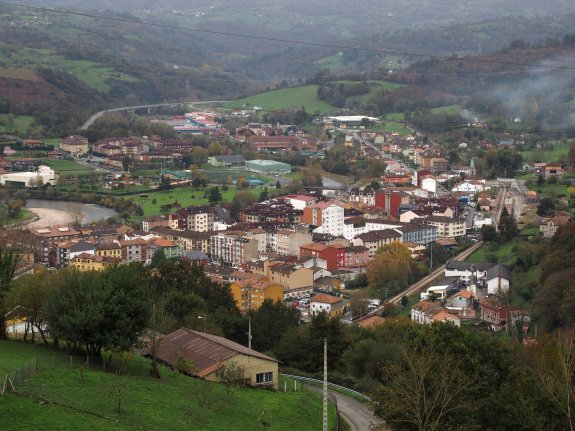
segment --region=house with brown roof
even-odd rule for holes
[[[411,310],[411,320],[420,324],[432,324],[435,322],[444,322],[442,323],[450,322],[456,326],[460,326],[461,320],[457,315],[449,313],[439,302],[430,301],[426,300],[422,300],[413,306]]]
[[[384,324],[386,321],[386,319],[380,316],[374,315],[376,316],[371,316],[365,319],[358,323],[359,326],[365,329],[371,329]]]
[[[279,361],[269,356],[222,337],[192,330],[185,328],[180,328],[162,338],[157,353],[158,360],[163,363],[186,374],[211,381],[218,382],[218,370],[224,367],[237,371],[237,382],[255,387],[268,387],[278,390],[278,367]],[[141,351],[144,356],[151,357],[151,345]]]
[[[325,294],[317,294],[311,299],[310,304],[310,311],[311,315],[323,312],[329,313],[328,314],[333,317],[342,315],[344,311],[344,302],[342,298],[338,296],[334,296]]]

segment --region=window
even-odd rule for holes
[[[256,374],[256,382],[257,384],[261,384],[272,383],[273,379],[273,373],[271,372],[267,372],[263,373],[260,373]]]

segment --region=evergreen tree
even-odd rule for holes
[[[501,236],[502,240],[506,242],[517,236],[519,232],[516,221],[513,214],[509,214],[506,207],[504,206],[499,220],[498,227],[499,232]]]

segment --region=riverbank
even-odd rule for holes
[[[99,205],[65,201],[57,201],[37,199],[29,199],[26,205],[26,209],[34,214],[37,219],[31,221],[27,226],[31,228],[60,225],[67,225],[71,223],[80,221],[83,225],[97,222],[119,215],[116,211]]]

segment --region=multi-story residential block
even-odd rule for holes
[[[69,260],[81,254],[85,253],[93,255],[95,254],[95,245],[91,243],[87,242],[83,240],[73,240],[71,241],[65,241],[58,244],[57,249],[57,265],[60,267],[64,267],[68,266]]]
[[[378,249],[394,242],[402,242],[402,234],[399,230],[393,229],[387,229],[383,230],[370,232],[360,235],[352,241],[355,246],[365,246],[369,251],[369,256],[374,257]]]
[[[275,239],[275,249],[273,248],[273,244],[271,244],[271,250],[276,252],[281,255],[295,255],[300,256],[300,246],[312,242],[312,237],[311,233],[305,232],[300,229],[295,230],[283,229],[279,229],[273,236]]]
[[[428,216],[425,220],[426,223],[437,227],[437,236],[440,237],[454,238],[466,235],[466,220],[463,218],[455,218],[439,216]]]
[[[238,267],[248,261],[259,257],[259,245],[257,240],[253,238],[248,238],[245,232],[223,231],[211,236],[210,241],[210,257],[215,261],[227,266]]]
[[[182,250],[175,241],[159,237],[150,239],[148,242],[148,257],[151,261],[152,257],[158,252],[162,252],[167,259],[175,258],[181,256]]]
[[[214,212],[212,207],[206,206],[197,206],[199,207],[190,206],[185,209],[186,219],[186,230],[201,232],[211,231],[214,230]]]
[[[142,239],[133,239],[129,240],[123,240],[119,241],[121,248],[121,253],[122,259],[128,262],[137,262],[148,263],[148,244],[146,240]]]
[[[254,277],[235,281],[230,284],[230,289],[239,309],[242,313],[246,313],[251,310],[257,310],[266,299],[268,299],[274,302],[283,301],[283,287],[279,284],[273,283],[262,277]]]
[[[122,249],[118,241],[108,241],[104,242],[101,242],[95,245],[95,255],[103,257],[113,257],[121,259],[122,255]]]
[[[429,244],[437,239],[437,233],[438,227],[433,225],[424,223],[411,222],[413,223],[402,224],[397,230],[401,231],[403,235],[403,242],[408,242],[425,245]]]
[[[350,199],[349,197],[350,202],[361,203],[365,205],[372,206],[376,204],[375,194],[376,196],[375,190],[371,187],[367,187],[363,188],[352,188],[350,192]]]
[[[301,218],[302,223],[318,226],[319,228],[317,232],[328,234],[335,236],[342,236],[344,232],[344,208],[332,201],[322,202],[306,207]]]
[[[210,254],[210,242],[211,236],[215,233],[209,231],[205,232],[187,231],[176,230],[162,227],[155,227],[151,232],[162,237],[162,238],[173,241],[177,244],[182,251],[200,251],[208,255]]]
[[[171,227],[171,223],[169,218],[163,215],[155,216],[148,217],[142,221],[142,230],[147,232],[156,227]]]

